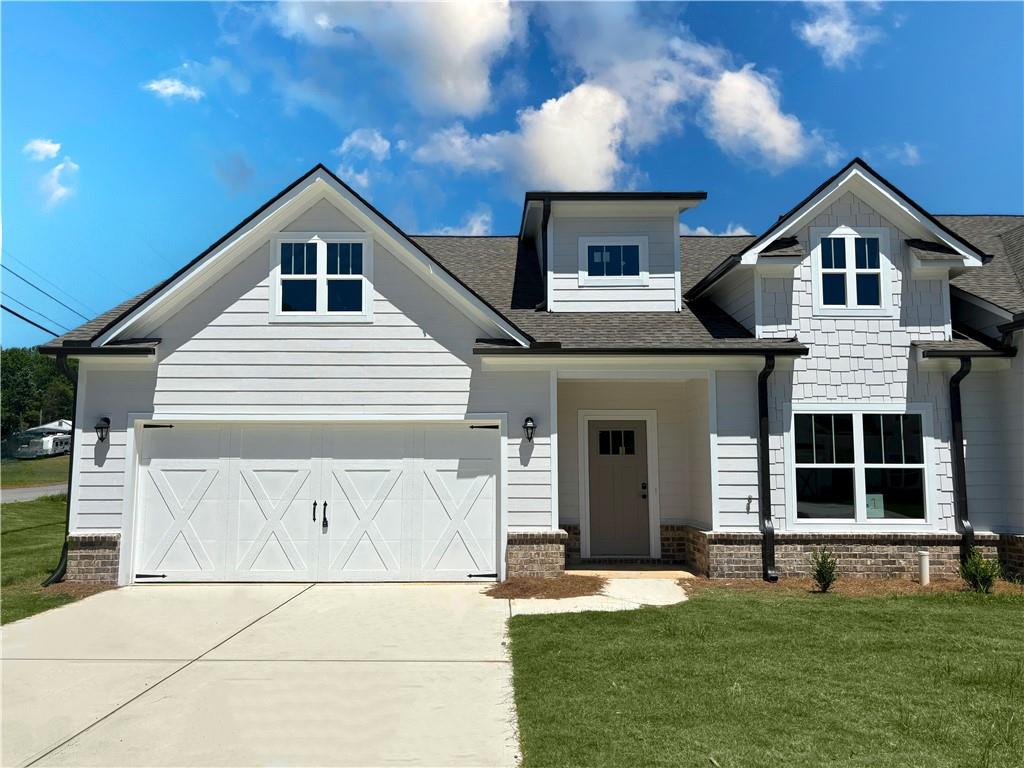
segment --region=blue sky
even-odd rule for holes
[[[692,230],[759,232],[854,155],[860,155],[933,213],[1022,213],[1024,206],[1024,7],[1019,3],[810,4],[748,3],[502,5],[476,6],[273,4],[4,4],[2,8],[2,167],[3,263],[87,316],[157,283],[318,161],[333,168],[408,232],[514,233],[525,188],[706,190],[708,201],[681,219]],[[82,318],[3,271],[4,304],[23,311],[18,301],[47,316],[25,313],[57,332]],[[6,314],[2,318],[3,345],[40,344],[47,335]]]

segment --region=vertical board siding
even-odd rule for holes
[[[554,216],[553,220],[552,288],[553,312],[675,311],[675,273],[678,268],[679,250],[677,219],[670,217],[587,217],[575,218]],[[642,235],[648,237],[649,282],[647,286],[619,287],[579,286],[579,237]]]
[[[811,349],[808,356],[795,359],[792,372],[778,370],[770,381],[770,448],[774,519],[778,528],[785,528],[787,483],[783,437],[790,427],[785,418],[787,404],[797,408],[802,403],[835,402],[838,410],[846,402],[899,403],[931,403],[935,456],[933,475],[936,529],[952,529],[953,503],[950,440],[951,421],[948,398],[948,373],[919,370],[912,341],[948,340],[950,319],[945,293],[949,289],[945,281],[912,279],[905,240],[908,236],[851,193],[846,193],[797,233],[798,240],[809,254],[811,228],[847,225],[888,229],[891,266],[889,285],[882,286],[899,312],[898,318],[822,317],[813,316],[812,264],[809,255],[797,267],[792,278],[764,278],[761,282],[761,320],[757,336],[764,338],[797,337]]]
[[[374,246],[374,319],[372,323],[328,325],[271,324],[268,320],[270,247],[267,241],[161,326],[152,334],[162,339],[157,368],[142,375],[113,371],[91,373],[81,416],[90,425],[102,414],[112,418],[111,444],[102,466],[95,460],[89,445],[77,447],[76,465],[82,487],[95,487],[90,475],[104,473],[109,491],[87,491],[86,496],[107,495],[109,499],[81,498],[75,524],[80,529],[120,528],[123,498],[125,429],[128,412],[152,411],[158,420],[185,416],[262,418],[323,419],[354,417],[462,418],[475,413],[508,414],[508,525],[515,528],[550,527],[550,427],[548,416],[548,373],[485,374],[471,349],[483,331],[378,242]],[[332,205],[321,200],[287,226],[288,231],[353,231],[355,223]],[[529,414],[539,425],[533,443],[525,444],[520,426]]]

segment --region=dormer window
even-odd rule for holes
[[[894,311],[884,288],[887,284],[890,265],[888,257],[888,232],[880,228],[852,228],[844,226],[835,229],[813,228],[811,232],[812,246],[811,258],[814,287],[814,314],[823,316],[838,315],[889,316]]]
[[[311,234],[294,235],[287,233],[272,241],[270,284],[270,319],[276,322],[367,322],[372,320],[372,240],[366,236],[343,234]]]
[[[644,236],[618,236],[614,237],[579,237],[579,286],[644,286],[648,284],[648,238]]]

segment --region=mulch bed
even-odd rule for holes
[[[961,580],[934,580],[927,586],[923,587],[915,581],[902,579],[840,578],[828,592],[853,597],[879,597],[893,595],[909,595],[934,594],[969,591]],[[806,578],[784,578],[773,584],[757,579],[714,580],[705,578],[679,579],[677,583],[690,595],[710,589],[724,589],[736,591],[784,594],[806,594],[819,592],[812,579]],[[999,580],[992,592],[998,594],[1024,594],[1024,584]]]
[[[502,583],[498,583],[486,590],[485,594],[498,599],[559,599],[588,596],[599,594],[606,583],[606,579],[596,576],[570,575],[566,574],[556,578],[522,577],[511,578]]]

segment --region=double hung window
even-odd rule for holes
[[[318,235],[303,236],[283,235],[275,240],[271,264],[271,318],[276,321],[307,322],[332,322],[365,321],[372,319],[372,241],[368,236]]]

